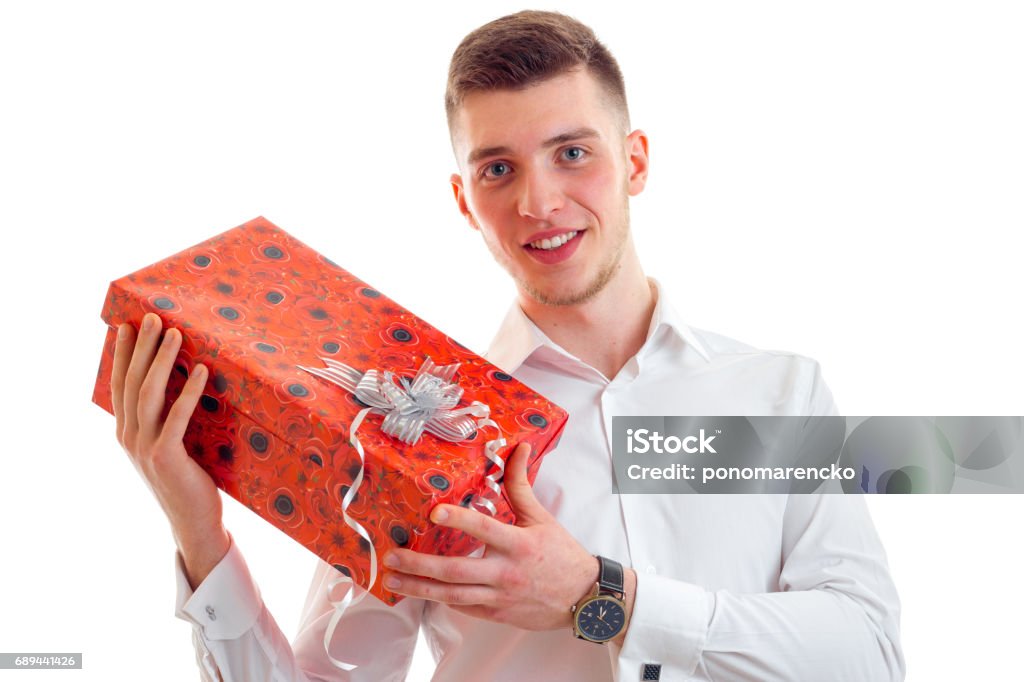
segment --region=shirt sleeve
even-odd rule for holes
[[[176,551],[175,564],[177,585],[176,616],[193,625],[193,644],[203,682],[303,682],[347,680],[387,681],[404,679],[411,663],[423,607],[422,600],[406,599],[391,608],[369,595],[346,611],[331,640],[331,657],[358,666],[354,671],[346,672],[334,666],[326,655],[324,636],[334,608],[327,595],[329,583],[336,578],[336,570],[322,561],[318,563],[300,621],[299,632],[293,644],[289,643],[265,605],[240,551],[233,538],[228,552],[194,592],[189,585],[180,553]],[[335,597],[342,596],[344,587],[338,585]]]
[[[900,601],[886,563],[885,553],[862,495],[803,494],[789,496],[783,516],[781,566],[777,591],[758,594],[743,594],[725,590],[709,591],[697,585],[661,576],[638,572],[635,602],[628,631],[615,665],[619,682],[640,681],[645,662],[660,664],[662,682],[693,679],[822,680],[851,680],[873,682],[905,679],[905,664],[899,636]],[[803,404],[803,415],[832,416],[840,414],[816,361]]]
[[[710,592],[696,585],[656,575],[638,574],[637,592],[629,628],[617,662],[619,681],[639,680],[643,663],[661,663],[661,681],[691,679],[850,680],[878,682],[904,679],[905,665],[899,641],[899,599],[887,569],[884,554],[861,496],[791,495],[787,504],[783,543],[783,564],[777,593],[741,594],[724,590]]]

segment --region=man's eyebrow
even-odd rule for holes
[[[541,146],[546,147],[557,146],[575,140],[590,138],[600,138],[599,132],[594,129],[587,127],[581,127],[553,137],[545,141]]]
[[[601,136],[595,129],[588,127],[579,127],[545,140],[542,144],[544,148],[560,145],[570,141],[588,138],[597,138]],[[473,151],[469,154],[467,161],[468,165],[473,165],[485,157],[504,155],[510,153],[510,148],[505,146],[493,146],[495,147],[480,148]]]

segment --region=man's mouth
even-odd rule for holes
[[[570,232],[548,239],[541,239],[528,243],[527,246],[531,248],[547,251],[557,249],[573,239],[579,234],[579,231],[570,231]]]
[[[538,238],[523,245],[524,250],[530,255],[533,260],[545,265],[556,265],[567,261],[572,258],[574,254],[584,240],[586,229],[564,231],[564,227],[563,230],[554,229],[532,235]]]

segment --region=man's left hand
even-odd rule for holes
[[[448,504],[437,505],[431,513],[431,520],[437,524],[461,530],[482,541],[487,546],[483,557],[444,557],[401,549],[392,550],[383,559],[387,571],[383,586],[396,593],[445,603],[466,614],[528,630],[546,630],[572,627],[571,607],[591,590],[598,580],[598,561],[572,537],[537,500],[527,478],[527,467],[530,445],[520,444],[509,459],[503,483],[516,518],[515,526],[506,524],[476,510]]]

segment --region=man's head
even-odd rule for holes
[[[522,294],[546,305],[571,305],[586,302],[602,291],[620,269],[624,254],[636,259],[629,234],[628,197],[642,191],[647,175],[647,140],[642,131],[629,132],[623,81],[617,63],[589,29],[571,18],[548,12],[522,12],[489,23],[468,35],[453,56],[446,99],[452,142],[460,171],[451,180],[458,206],[471,225],[480,231],[494,257],[513,277]]]
[[[454,138],[457,111],[467,94],[499,90],[520,90],[583,66],[601,85],[606,104],[619,118],[623,135],[629,131],[629,117],[623,76],[615,59],[590,28],[572,18],[555,12],[523,11],[490,22],[468,34],[453,54],[450,65],[445,100],[446,113],[450,132]]]

